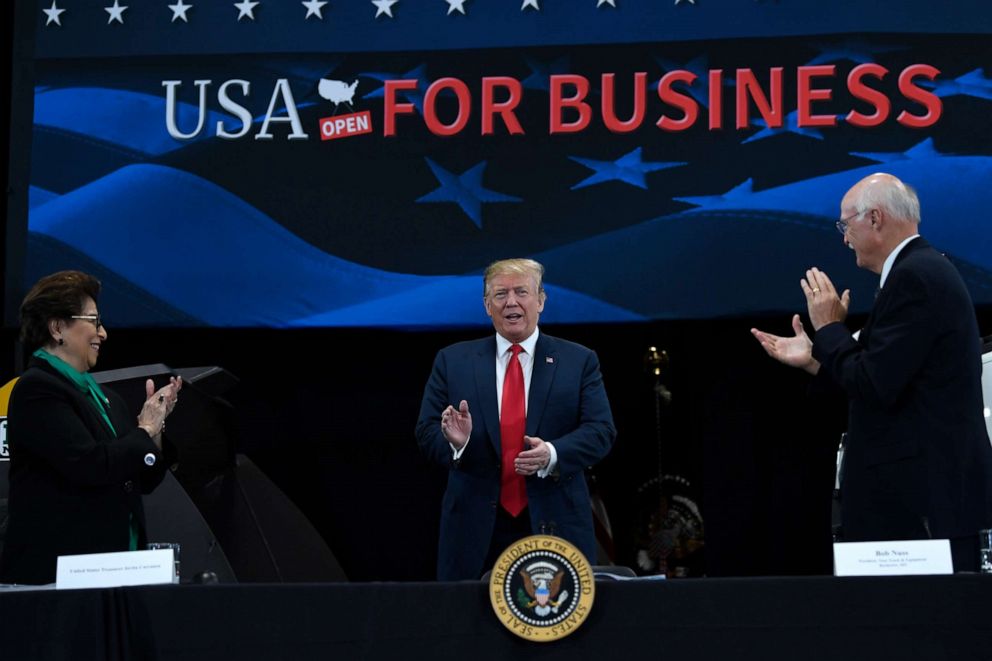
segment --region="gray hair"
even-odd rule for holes
[[[543,286],[544,266],[537,261],[525,258],[512,258],[493,262],[484,270],[484,286],[483,297],[488,296],[489,283],[492,278],[501,275],[522,275],[531,277],[536,281],[537,292],[543,299],[546,295]]]
[[[883,173],[873,174],[867,183],[858,193],[856,201],[856,208],[859,213],[864,213],[873,208],[882,210],[896,219],[918,224],[921,219],[919,200],[915,190],[894,176]]]

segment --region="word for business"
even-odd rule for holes
[[[677,132],[703,125],[711,131],[750,128],[758,118],[769,129],[784,127],[789,109],[794,108],[797,127],[824,128],[843,123],[866,129],[892,121],[908,128],[925,128],[938,123],[944,110],[939,96],[919,83],[932,83],[941,72],[930,64],[911,64],[896,72],[876,63],[864,63],[839,76],[835,65],[797,66],[787,78],[784,67],[769,68],[761,80],[750,67],[732,70],[712,69],[701,75],[685,70],[672,70],[653,83],[646,72],[627,74],[604,73],[594,78],[578,74],[559,74],[548,76],[548,121],[545,130],[552,135],[579,133],[598,123],[616,134],[630,133],[653,123],[660,131]],[[521,80],[504,76],[487,76],[472,85],[457,77],[444,77],[429,82],[416,79],[386,79],[382,89],[382,136],[394,137],[422,122],[430,133],[444,138],[476,130],[482,135],[527,133],[518,115],[524,104],[524,88]],[[222,82],[215,90],[217,104],[232,116],[214,122],[213,134],[226,140],[246,137],[256,125],[255,140],[274,139],[273,125],[287,125],[286,140],[309,140],[287,79],[277,79],[268,94],[268,110],[258,123],[240,100],[246,101],[253,93],[249,81],[237,79]],[[206,128],[208,99],[214,82],[196,79],[199,113],[195,128],[177,126],[177,100],[184,82],[170,79],[161,83],[166,89],[166,128],[173,139],[186,140],[199,136]],[[323,139],[371,131],[370,115],[361,115],[348,124],[323,120],[318,127]],[[327,99],[351,103],[357,82],[346,87],[334,80],[341,96],[322,94]],[[841,91],[845,92],[842,112],[833,111]],[[409,100],[423,95],[419,107]]]

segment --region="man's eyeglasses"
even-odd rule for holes
[[[73,319],[79,319],[89,321],[94,324],[97,329],[103,326],[101,316],[99,313],[94,315],[71,315],[70,318]]]
[[[863,210],[855,213],[850,216],[841,219],[836,222],[835,225],[838,231],[844,236],[850,222],[855,219],[867,212],[867,210]]]

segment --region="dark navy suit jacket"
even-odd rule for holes
[[[450,469],[443,501],[438,558],[438,579],[443,580],[477,579],[487,568],[482,567],[489,548],[497,511],[500,486],[500,430],[496,388],[496,336],[454,344],[438,352],[423,398],[415,435],[423,452],[432,460]],[[557,470],[546,478],[531,476],[526,479],[529,512],[534,531],[540,530],[542,522],[581,550],[592,563],[596,559],[596,543],[584,470],[603,458],[611,448],[616,433],[596,354],[588,348],[541,333],[535,347],[533,370],[528,397],[526,434],[553,443],[557,453]],[[450,404],[457,408],[462,398],[468,402],[474,424],[469,443],[457,462],[440,429],[440,414]]]
[[[849,400],[849,430],[841,486],[843,535],[847,541],[969,536],[992,523],[992,453],[983,416],[981,346],[973,305],[964,283],[954,266],[923,239],[915,238],[899,253],[857,341],[841,323],[828,324],[816,333],[812,355],[823,365],[817,379],[830,378],[846,392]]]

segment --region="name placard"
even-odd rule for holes
[[[56,589],[99,588],[138,585],[172,583],[174,574],[173,549],[168,549],[155,550],[59,556],[57,562]]]
[[[839,576],[886,576],[952,574],[953,570],[949,540],[918,540],[840,543],[834,543],[834,575]]]

